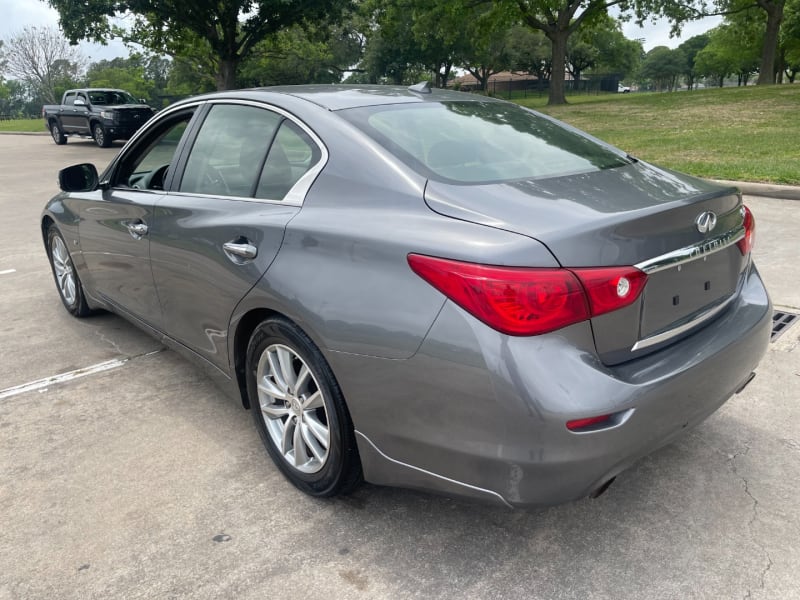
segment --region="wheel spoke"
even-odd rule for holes
[[[284,424],[284,428],[282,433],[281,450],[282,454],[285,456],[292,450],[293,446],[292,438],[296,427],[296,418],[290,416]]]
[[[271,419],[278,419],[283,417],[289,414],[289,410],[285,406],[278,404],[262,404],[261,409],[262,413]]]
[[[306,413],[304,416],[304,420],[306,427],[321,445],[326,449],[329,447],[329,437],[330,435],[328,427],[327,427],[319,421],[316,415],[312,413]]]
[[[320,391],[318,390],[310,396],[303,400],[303,410],[311,410],[320,408],[324,408],[324,404],[322,395]]]
[[[268,359],[270,372],[279,388],[286,390],[288,386],[286,380],[285,380],[278,362],[278,357],[274,351],[268,351]]]
[[[300,428],[305,445],[317,461],[322,462],[325,460],[325,449],[320,446],[319,442],[315,439],[315,435],[311,432],[307,423],[301,423]]]
[[[308,381],[310,375],[310,371],[306,365],[302,363],[302,365],[294,383],[294,393],[298,396],[302,394],[307,381]]]
[[[268,376],[265,376],[260,379],[258,386],[259,391],[273,398],[281,400],[285,400],[287,397],[285,390],[280,388],[276,384],[272,382]]]
[[[293,356],[286,347],[278,347],[277,352],[278,360],[283,378],[288,387],[293,388],[297,378],[293,369]]]
[[[295,427],[293,433],[294,461],[294,466],[299,467],[306,462],[308,454],[302,434],[302,427],[299,420],[295,423]]]

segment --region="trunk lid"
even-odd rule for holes
[[[591,319],[598,355],[609,365],[648,353],[692,332],[734,297],[746,260],[735,244],[743,229],[738,191],[638,162],[623,167],[555,178],[480,185],[452,185],[430,180],[425,191],[426,204],[434,211],[447,216],[519,233],[544,243],[563,267],[638,266],[648,272],[648,281],[639,300],[629,307]],[[714,213],[717,225],[706,232],[699,231],[697,219],[706,212]]]

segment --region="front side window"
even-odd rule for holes
[[[629,164],[628,160],[621,154],[561,125],[516,106],[497,102],[468,102],[449,101],[438,103],[384,105],[344,110],[339,113],[424,176],[453,183],[485,183],[550,177],[601,170]]]
[[[189,193],[243,197],[252,197],[267,156],[267,152],[283,117],[271,111],[251,106],[218,104],[212,107],[202,125],[189,155],[179,191]]]
[[[174,162],[177,149],[191,119],[193,113],[193,109],[174,116],[160,123],[144,137],[140,139],[136,146],[123,159],[114,179],[114,186],[119,187],[126,187],[138,189],[163,190],[166,177],[169,168]]]

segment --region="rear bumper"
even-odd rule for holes
[[[771,325],[771,302],[757,271],[751,267],[737,301],[718,318],[694,334],[648,356],[608,368],[597,359],[588,322],[543,336],[516,339],[496,333],[448,302],[415,357],[404,361],[388,361],[335,353],[330,357],[335,372],[348,375],[340,379],[356,429],[366,479],[375,483],[432,490],[515,505],[549,505],[584,497],[639,459],[705,419],[737,391],[755,369],[767,347]],[[578,435],[566,429],[567,420],[630,410],[629,418],[617,427]],[[382,390],[382,398],[376,399],[375,390]]]

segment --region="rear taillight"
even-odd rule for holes
[[[528,268],[483,265],[415,254],[409,254],[408,263],[415,272],[454,302],[491,327],[503,333],[519,336],[536,335],[549,332],[631,304],[640,294],[646,280],[646,274],[631,267],[592,269]]]
[[[743,205],[741,210],[743,215],[743,223],[745,234],[743,238],[736,243],[743,256],[746,256],[752,249],[754,244],[755,228],[755,222],[754,217],[750,209]]]
[[[628,306],[637,300],[647,280],[647,274],[633,267],[611,267],[609,268],[595,268],[571,269],[579,278],[587,293],[591,310],[591,315],[595,317]]]

